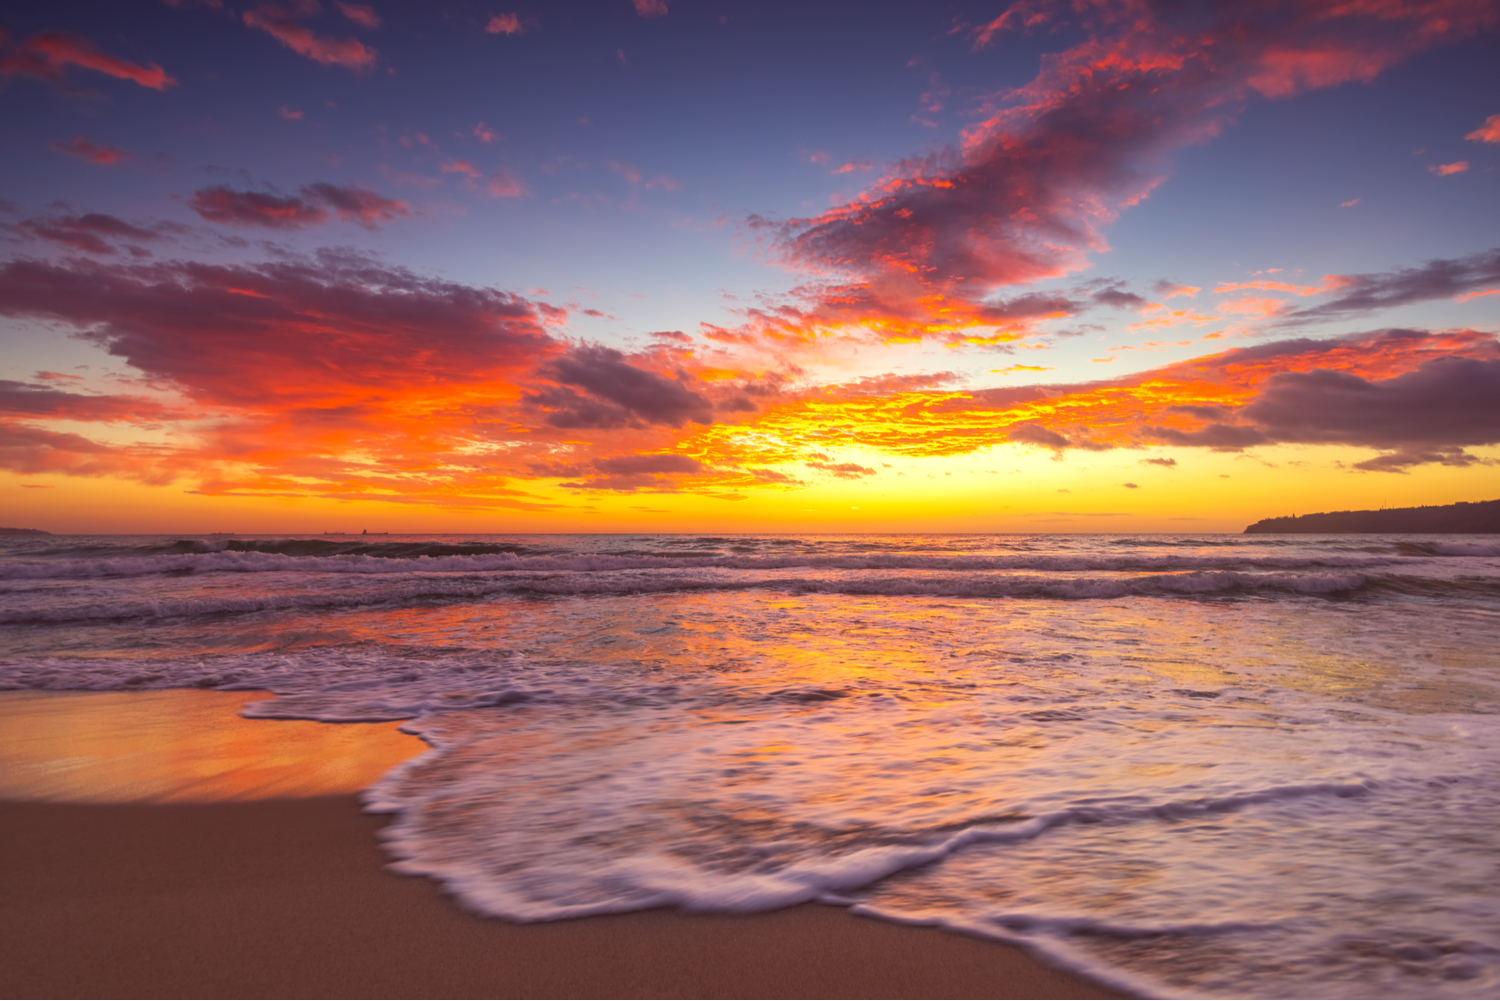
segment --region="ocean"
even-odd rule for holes
[[[17,536],[0,538],[0,689],[136,690],[185,687],[276,692],[246,708],[249,717],[339,722],[401,720],[432,749],[392,769],[364,793],[367,810],[395,814],[384,843],[397,870],[438,879],[471,910],[527,922],[670,905],[700,911],[756,911],[816,899],[896,922],[938,925],[1028,946],[1056,963],[1134,992],[1167,997],[1492,997],[1500,992],[1500,543],[1492,536],[971,535],[764,535],[229,536]]]

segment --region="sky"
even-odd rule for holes
[[[0,29],[0,524],[59,532],[1221,532],[1276,515],[1500,498],[1500,2],[1469,0],[1240,0],[1216,4],[1136,0],[820,4],[710,0],[352,3],[336,0],[61,0],[7,5]]]

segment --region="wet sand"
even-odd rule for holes
[[[6,942],[6,982],[13,997],[930,997],[1099,998],[1121,996],[1039,963],[1021,950],[934,929],[902,927],[814,904],[746,917],[655,911],[526,926],[463,913],[430,881],[387,874],[376,834],[387,818],[362,814],[352,795],[315,798],[190,804],[0,803],[0,941]]]

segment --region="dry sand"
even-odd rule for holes
[[[241,802],[136,805],[0,802],[0,930],[8,995],[23,997],[883,997],[1100,998],[1121,996],[1041,964],[1019,949],[941,931],[893,925],[816,904],[745,917],[657,911],[528,925],[479,918],[460,910],[430,881],[387,874],[375,834],[387,818],[362,814],[353,795]]]

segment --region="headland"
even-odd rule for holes
[[[1475,503],[1461,502],[1449,505],[1334,512],[1267,518],[1248,526],[1242,534],[1317,534],[1340,533],[1377,534],[1398,533],[1461,534],[1485,534],[1500,533],[1500,499]]]

